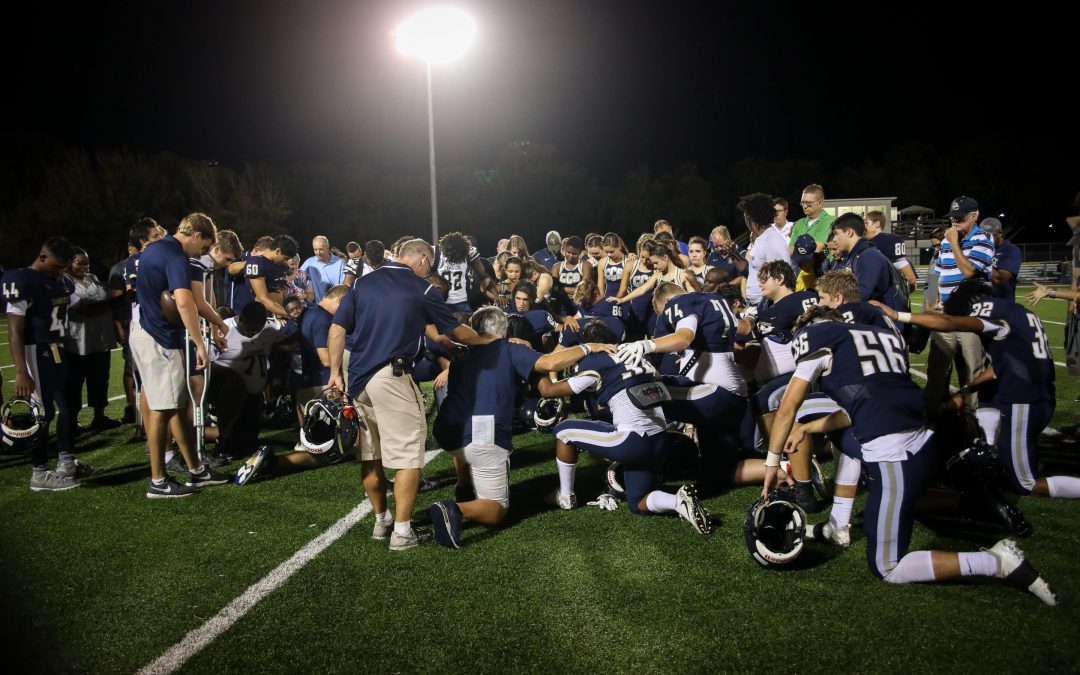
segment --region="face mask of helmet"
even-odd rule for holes
[[[359,429],[359,416],[356,408],[347,403],[347,398],[343,393],[336,390],[329,390],[308,403],[305,407],[304,421],[301,431],[301,443],[307,451],[313,454],[320,454],[332,451],[347,452],[354,446]]]
[[[34,399],[16,398],[5,403],[0,413],[0,428],[2,428],[2,449],[7,450],[20,450],[28,448],[34,441],[43,421],[44,414],[39,404]]]
[[[755,562],[768,569],[781,569],[790,566],[799,556],[803,550],[806,520],[805,512],[781,490],[774,490],[767,498],[759,499],[748,511],[744,524],[744,532],[747,548]]]

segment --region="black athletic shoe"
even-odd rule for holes
[[[147,498],[155,499],[187,497],[198,493],[197,488],[177,483],[171,477],[167,477],[163,485],[156,485],[152,479],[150,480],[146,494]]]
[[[202,473],[189,473],[187,486],[199,488],[224,484],[230,482],[230,476],[217,471],[212,467],[204,465]]]
[[[431,519],[434,537],[439,545],[449,548],[461,548],[462,544],[461,538],[462,514],[456,503],[449,499],[434,503],[429,509],[429,515]]]

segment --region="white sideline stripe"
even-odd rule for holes
[[[138,675],[166,675],[177,671],[191,658],[227,630],[270,593],[282,585],[293,575],[357,524],[373,510],[369,499],[365,500],[334,524],[249,588],[201,626],[193,630],[154,661],[138,671]],[[443,450],[435,449],[425,453],[425,465]]]

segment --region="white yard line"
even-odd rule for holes
[[[270,593],[282,585],[293,575],[357,524],[372,511],[372,504],[366,499],[319,536],[314,539],[224,607],[219,613],[186,635],[182,640],[171,647],[154,661],[141,669],[137,675],[162,675],[176,672],[191,658],[227,630]],[[425,465],[443,451],[437,448],[425,453]]]

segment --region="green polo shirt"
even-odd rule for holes
[[[811,226],[808,217],[803,217],[794,224],[789,242],[789,247],[794,247],[795,242],[799,236],[809,233],[818,243],[823,244],[826,242],[835,218],[828,212],[823,210],[819,215],[817,220]]]

